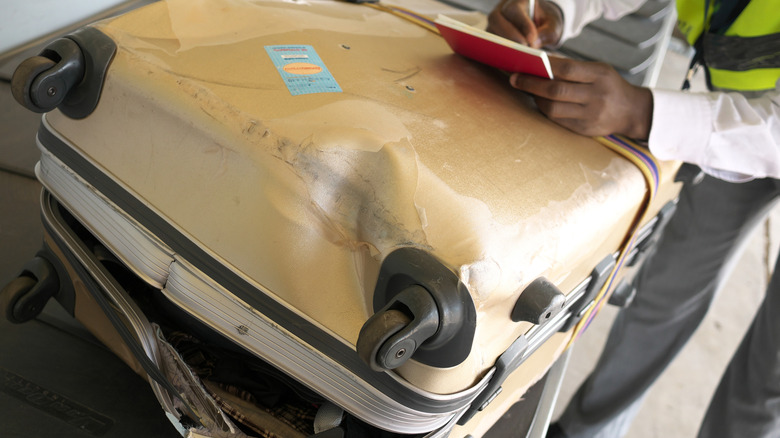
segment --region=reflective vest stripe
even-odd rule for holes
[[[725,65],[718,65],[718,61],[714,57],[718,54],[710,52],[705,49],[704,60],[710,74],[710,81],[713,86],[720,89],[754,91],[773,89],[780,75],[780,70],[774,65],[765,65],[766,68],[759,68],[743,71],[735,71],[727,69]],[[780,33],[780,17],[777,0],[751,0],[734,22],[722,35],[733,38],[766,36]],[[690,44],[694,45],[704,29],[704,3],[700,0],[677,0],[677,6],[679,27]],[[754,59],[776,57],[780,47],[766,46],[766,53],[757,54],[753,53]],[[710,18],[715,7],[715,2],[711,1],[708,9]],[[728,53],[724,59],[733,59],[734,53]],[[716,65],[722,68],[714,68],[710,65]]]
[[[740,15],[726,31],[723,35],[728,35],[748,37],[765,35],[780,32],[780,3],[776,0],[752,0],[745,8]]]
[[[760,91],[774,88],[777,81],[780,76],[780,68],[760,69],[745,71],[733,71],[710,68],[709,71],[712,84],[721,89],[747,91]]]

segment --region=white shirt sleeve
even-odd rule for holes
[[[602,16],[607,19],[612,20],[616,20],[638,9],[646,0],[549,0],[560,8],[563,15],[563,28],[560,43],[579,34],[584,26]]]
[[[697,164],[708,174],[729,181],[736,182],[765,177],[780,178],[780,79],[773,90],[751,99],[739,93],[714,92],[706,93],[691,93],[678,91],[652,90],[654,99],[652,126],[648,142],[651,152],[661,160],[676,160]],[[638,9],[646,0],[550,0],[562,10],[564,23],[561,42],[579,34],[584,26],[602,16],[607,19],[615,20]]]
[[[738,182],[767,177],[780,178],[780,79],[774,89],[754,98],[748,98],[738,93],[715,92],[705,93],[690,93],[678,91],[652,90],[654,102],[651,130],[648,141],[651,152],[660,160],[680,160],[698,165],[708,174],[732,182]]]

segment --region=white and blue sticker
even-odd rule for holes
[[[335,92],[343,92],[312,46],[308,45],[278,45],[264,47],[292,95],[298,95]]]

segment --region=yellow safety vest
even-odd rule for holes
[[[710,84],[719,89],[743,91],[756,91],[774,89],[780,74],[780,0],[751,0],[731,25],[724,31],[717,33],[708,32],[714,9],[718,8],[718,1],[712,0],[707,8],[708,18],[704,18],[705,6],[702,0],[677,0],[678,27],[691,45],[695,45],[704,32],[704,39],[696,48],[702,52],[703,64],[708,70]]]

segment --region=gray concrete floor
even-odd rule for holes
[[[688,344],[651,390],[626,438],[675,438],[695,437],[698,427],[722,374],[752,319],[763,297],[763,292],[774,265],[780,234],[780,211],[776,210],[757,228],[730,276],[699,329]],[[574,348],[554,417],[558,417],[568,401],[593,367],[604,344],[608,330],[617,312],[616,308],[606,307]]]
[[[746,331],[761,301],[775,262],[780,243],[780,208],[776,209],[755,229],[740,258],[704,321],[689,343],[650,391],[626,438],[684,438],[695,437],[711,396],[714,392],[722,374]],[[554,418],[558,416],[595,364],[606,340],[606,336],[617,313],[617,308],[607,306],[574,347]],[[666,56],[661,75],[657,84],[658,88],[679,89],[687,67],[687,57],[671,50]],[[692,86],[693,92],[706,90],[700,74]]]

